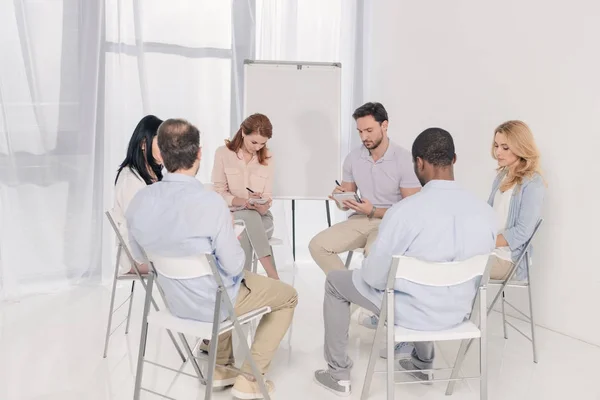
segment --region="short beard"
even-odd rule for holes
[[[369,147],[364,144],[364,141],[363,144],[368,150],[373,150],[380,146],[383,140],[383,134],[380,139],[378,141],[374,141],[372,147]]]

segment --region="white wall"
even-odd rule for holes
[[[384,103],[390,115],[390,137],[409,149],[415,136],[429,126],[441,126],[455,137],[458,159],[456,170],[457,180],[486,200],[493,179],[495,165],[490,155],[493,128],[507,119],[522,119],[530,125],[541,149],[545,174],[549,184],[544,210],[545,223],[537,240],[534,277],[538,321],[541,325],[600,346],[600,261],[595,253],[600,235],[596,234],[600,223],[598,179],[600,170],[597,157],[600,147],[600,2],[592,0],[562,2],[507,0],[500,2],[454,1],[418,1],[379,0],[371,2],[371,29],[367,98]]]

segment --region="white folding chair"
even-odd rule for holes
[[[386,329],[387,373],[387,400],[394,399],[394,372],[407,373],[416,371],[394,371],[394,346],[396,342],[409,342],[463,340],[480,338],[480,375],[476,377],[452,377],[448,379],[434,379],[433,382],[449,382],[455,380],[480,379],[480,399],[487,400],[487,348],[486,333],[487,325],[486,302],[487,266],[489,255],[485,254],[460,262],[432,263],[401,256],[394,256],[390,270],[382,303],[380,317],[371,352],[364,383],[361,400],[367,399],[374,371],[375,363],[379,356],[377,345],[377,340],[381,333]],[[437,287],[454,286],[471,280],[477,277],[481,277],[478,293],[474,300],[470,319],[453,328],[437,331],[417,331],[394,325],[394,287],[396,279],[402,279],[423,285]],[[479,297],[479,326],[473,322],[477,297]],[[421,370],[421,372],[431,372],[436,370]],[[412,382],[397,382],[403,384]]]
[[[487,311],[487,316],[491,313],[498,299],[502,296],[502,312],[504,336],[507,340],[507,332],[506,325],[509,325],[532,342],[533,358],[535,363],[537,363],[537,351],[535,339],[535,324],[534,320],[531,288],[530,284],[531,280],[530,269],[530,248],[532,241],[544,219],[539,219],[530,238],[526,243],[525,247],[521,255],[512,268],[508,276],[504,281],[500,280],[490,280],[487,286],[501,286]],[[506,301],[504,292],[506,287],[523,288],[527,288],[529,296],[530,317],[519,310],[513,305]],[[531,337],[528,336],[515,326],[506,320],[505,307],[506,303],[521,314],[531,324]],[[457,357],[456,366],[453,372],[453,377],[458,372],[473,341],[463,341],[459,349]],[[516,271],[517,267],[524,260],[528,278],[527,281],[513,281],[512,279]],[[451,394],[454,387],[454,382],[450,382],[446,394]]]
[[[347,257],[345,263],[345,268],[348,269],[349,269],[353,255],[353,253],[360,253],[364,254],[364,249],[362,248],[358,248],[353,250],[348,251]]]
[[[118,240],[118,246],[111,295],[110,306],[106,331],[103,358],[107,357],[108,348],[110,337],[122,324],[126,322],[125,334],[128,334],[132,309],[132,304],[135,288],[135,282],[139,280],[143,288],[146,289],[146,284],[147,274],[141,274],[134,259],[115,222],[110,211],[106,211],[105,214]],[[126,300],[117,307],[114,307],[116,292],[117,281],[131,281],[132,283],[130,294]],[[127,317],[122,321],[111,332],[113,315],[119,309],[129,301]],[[134,274],[119,274],[119,265],[122,251],[124,251],[129,261],[135,272]],[[185,362],[186,358],[171,331],[168,331],[169,336],[183,362]],[[155,300],[152,299],[152,304],[155,310],[160,310]]]
[[[149,254],[150,269],[143,315],[141,335],[134,394],[134,400],[138,400],[142,390],[170,399],[170,397],[142,387],[143,367],[146,362],[179,373],[181,369],[175,370],[154,362],[145,360],[148,328],[150,324],[165,329],[171,329],[178,332],[191,362],[201,383],[206,385],[205,399],[210,400],[212,395],[214,373],[216,365],[216,353],[219,335],[234,330],[240,340],[240,346],[249,362],[255,378],[265,399],[270,399],[263,377],[251,355],[249,345],[243,340],[245,336],[242,325],[260,318],[272,310],[266,306],[252,311],[238,317],[235,313],[233,305],[224,286],[213,255],[207,253],[199,256],[179,258],[167,258]],[[152,297],[152,291],[157,271],[161,271],[166,266],[182,271],[199,271],[204,275],[212,275],[218,284],[213,322],[204,322],[180,318],[173,315],[167,310],[150,312],[150,305]],[[198,341],[210,337],[209,351],[207,356],[202,355],[194,356],[184,334],[199,338]],[[197,362],[199,360],[208,361],[206,377],[202,372]],[[228,316],[227,321],[221,322],[221,307],[226,309]],[[156,285],[160,291],[160,285],[156,281]],[[193,377],[195,376],[182,372],[181,373]]]
[[[531,277],[530,273],[531,261],[530,246],[544,219],[540,219],[537,223],[531,236],[526,244],[523,252],[517,261],[513,265],[508,277],[504,280],[490,280],[489,286],[499,286],[500,288],[493,301],[488,309],[488,314],[492,312],[497,301],[501,298],[501,310],[503,322],[504,338],[508,340],[507,329],[508,324],[532,343],[533,359],[534,363],[538,362],[536,341],[535,340],[535,324],[533,302],[531,287]],[[505,289],[508,287],[513,288],[526,289],[528,293],[529,309],[529,315],[527,315],[510,302],[506,300]],[[506,319],[505,305],[509,306],[525,318],[526,321],[530,323],[531,335],[530,337]],[[521,281],[513,280],[517,268],[523,261],[527,275],[527,280]]]

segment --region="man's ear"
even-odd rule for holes
[[[202,155],[202,147],[200,146],[198,151],[197,160],[200,160]]]
[[[452,163],[453,165],[455,164],[457,160],[457,156],[455,152]]]
[[[424,162],[422,158],[418,157],[417,157],[415,161],[415,165],[417,169],[417,170],[422,171],[424,168]]]
[[[381,125],[383,130],[387,132],[388,126],[388,121],[386,120],[384,121],[383,121]]]

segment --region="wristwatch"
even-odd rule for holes
[[[375,213],[376,208],[374,205],[371,211],[368,216],[369,219],[372,219]]]

